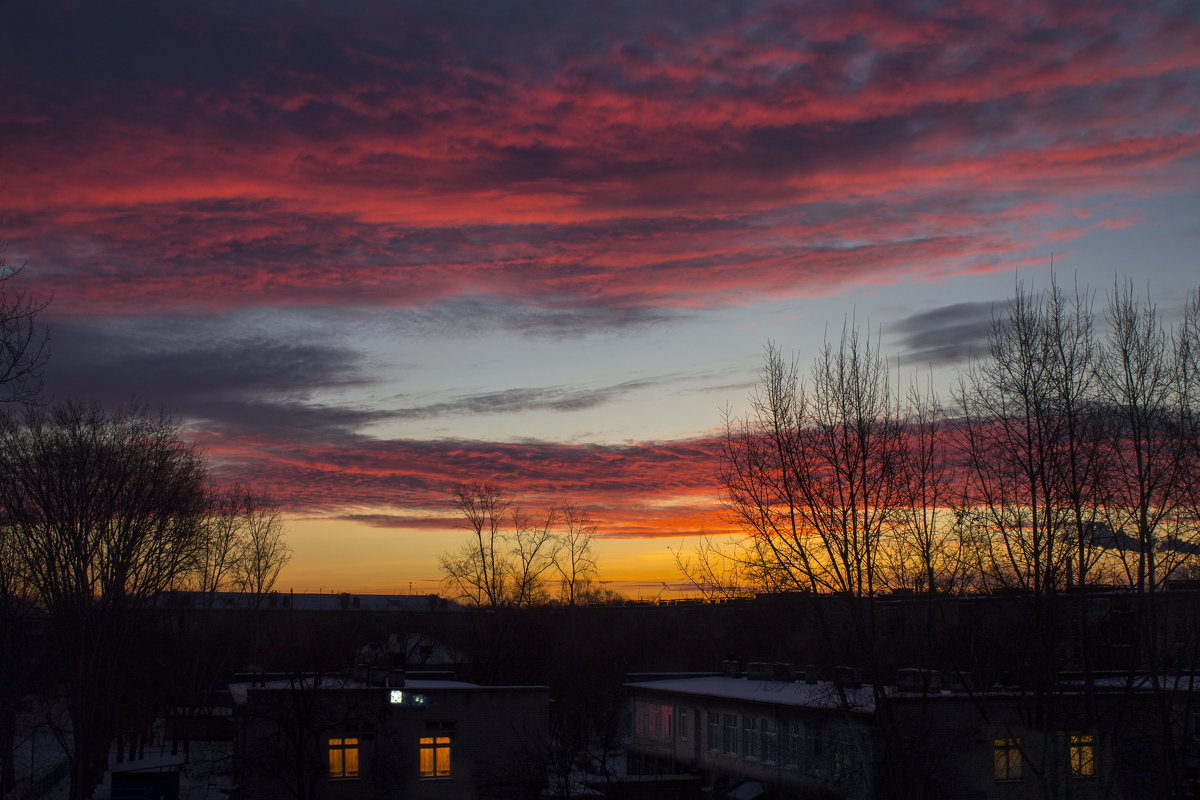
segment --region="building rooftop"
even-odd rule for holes
[[[624,684],[627,688],[644,689],[683,695],[755,702],[766,704],[818,709],[847,709],[864,713],[873,713],[875,705],[872,690],[868,687],[851,688],[827,681],[812,683],[757,680],[718,676],[698,677],[632,682]]]
[[[419,693],[432,692],[500,691],[529,690],[547,691],[549,687],[524,685],[516,686],[492,686],[452,680],[424,679],[406,679],[402,686],[389,687],[352,678],[335,676],[323,676],[319,678],[308,676],[301,676],[293,679],[281,678],[258,681],[239,681],[228,685],[235,705],[245,705],[249,689],[262,690],[287,691],[292,690],[301,691],[314,689],[335,691],[344,690],[373,690],[384,692],[394,689],[402,689],[407,692]]]

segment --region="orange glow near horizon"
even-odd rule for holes
[[[456,551],[466,540],[467,532],[460,527],[441,530],[387,529],[350,521],[288,518],[286,525],[293,558],[277,579],[277,592],[393,594],[436,594],[450,596],[436,565],[440,554]],[[691,550],[698,536],[692,533],[658,538],[596,538],[594,545],[601,584],[632,599],[693,594],[684,584],[675,562],[675,552]]]

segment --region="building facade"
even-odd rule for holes
[[[1017,689],[995,686],[980,692],[959,681],[943,688],[938,677],[918,673],[887,687],[872,688],[839,681],[712,676],[633,681],[625,685],[629,727],[629,771],[634,774],[680,775],[695,772],[704,776],[700,797],[861,800],[895,796],[988,800],[1138,798],[1156,796],[1164,781],[1155,767],[1165,746],[1174,748],[1200,724],[1199,679],[1180,678],[1154,685],[1135,679],[1107,678],[1084,683],[1064,679],[1052,693],[1037,695]]]
[[[547,752],[549,689],[536,686],[486,686],[447,680],[389,680],[387,685],[341,678],[307,676],[231,686],[239,719],[234,768],[245,799],[350,800],[354,798],[514,798],[535,797],[545,784]]]
[[[790,797],[800,798],[841,797],[863,800],[872,797],[873,762],[875,755],[874,703],[870,689],[850,687],[827,681],[781,681],[712,676],[627,683],[626,690],[631,718],[630,773],[701,771],[711,795]]]

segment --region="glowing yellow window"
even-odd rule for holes
[[[359,743],[357,738],[332,738],[328,740],[329,762],[329,772],[331,778],[351,778],[359,776]]]
[[[1078,777],[1092,777],[1095,771],[1094,754],[1094,737],[1088,734],[1072,733],[1069,737],[1069,762],[1071,775]]]
[[[1020,750],[1021,738],[998,738],[993,740],[993,758],[994,778],[998,781],[1004,781],[1017,780],[1021,778],[1021,754]]]
[[[421,737],[420,742],[420,766],[419,770],[421,778],[450,777],[450,736],[438,736],[436,737]]]

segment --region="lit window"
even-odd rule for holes
[[[994,778],[999,781],[1016,780],[1021,779],[1021,756],[1020,752],[1021,738],[996,738],[993,743],[993,758]]]
[[[420,737],[420,778],[450,777],[450,737],[446,736]]]
[[[1071,775],[1077,777],[1092,777],[1095,773],[1094,750],[1094,738],[1091,734],[1071,733],[1069,737],[1069,762]]]
[[[329,773],[331,778],[353,778],[359,776],[359,754],[357,738],[332,738],[328,740],[329,762]]]

